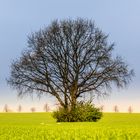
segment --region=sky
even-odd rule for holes
[[[94,100],[96,106],[104,105],[104,111],[108,112],[113,111],[113,106],[118,105],[120,112],[127,112],[128,106],[132,106],[134,112],[140,112],[140,85],[140,36],[140,1],[138,0],[97,0],[58,0],[60,1],[52,0],[26,0],[22,1],[16,0],[0,0],[0,111],[3,111],[4,104],[7,104],[12,110],[16,111],[18,105],[21,104],[23,107],[23,111],[29,111],[31,107],[36,107],[37,111],[42,111],[44,103],[48,103],[52,108],[55,104],[55,99],[47,96],[43,96],[39,99],[35,96],[31,97],[26,95],[23,99],[17,97],[17,92],[13,90],[7,85],[6,80],[10,74],[10,66],[12,61],[20,57],[22,51],[27,48],[27,36],[34,32],[47,26],[55,19],[61,20],[70,18],[75,19],[78,17],[90,19],[94,20],[97,27],[98,27],[104,32],[109,35],[108,42],[115,42],[114,53],[123,57],[124,61],[128,63],[130,68],[134,69],[135,75],[132,82],[126,89],[120,90],[116,89],[112,89],[109,97],[102,98]]]

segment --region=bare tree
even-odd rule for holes
[[[111,88],[113,83],[119,88],[125,87],[130,82],[133,75],[133,70],[129,70],[128,66],[121,57],[113,57],[112,54],[114,44],[109,44],[107,40],[109,37],[96,27],[93,21],[77,18],[79,19],[73,20],[55,21],[49,26],[44,29],[37,32],[31,34],[28,38],[28,48],[22,53],[21,57],[12,63],[11,70],[11,75],[8,82],[12,87],[18,90],[20,96],[24,95],[27,93],[36,93],[41,96],[43,94],[41,93],[53,95],[57,99],[61,106],[67,109],[68,107],[74,108],[78,100],[82,99],[83,95],[89,96],[90,93],[101,96],[106,94]]]
[[[115,111],[113,112],[119,112],[118,106],[116,105],[115,105],[113,110]]]
[[[5,104],[3,111],[5,112],[9,112],[9,108],[7,104]]]
[[[44,106],[44,111],[47,112],[50,110],[49,105],[46,103]]]
[[[131,113],[133,112],[133,110],[131,106],[128,107],[128,112]]]
[[[31,112],[35,112],[36,110],[36,108],[35,107],[31,107],[30,111],[31,109]]]
[[[22,107],[23,106],[19,105],[17,111],[20,112],[22,111]]]

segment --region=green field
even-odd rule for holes
[[[51,117],[51,113],[0,113],[0,140],[140,140],[140,114],[114,113],[104,113],[103,117],[100,121],[96,122],[92,122],[72,123],[58,123]]]

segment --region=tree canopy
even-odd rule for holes
[[[93,21],[79,18],[75,20],[70,19],[59,21],[55,20],[47,27],[36,32],[31,34],[28,38],[28,46],[26,50],[22,53],[20,58],[14,61],[11,66],[11,75],[7,82],[13,87],[18,90],[19,95],[23,95],[27,93],[33,93],[35,92],[39,95],[45,94],[49,94],[55,97],[59,101],[60,105],[66,108],[69,106],[74,107],[78,99],[84,95],[88,96],[90,92],[91,94],[104,95],[108,89],[112,88],[112,83],[118,87],[124,87],[130,82],[133,75],[133,70],[129,69],[128,65],[124,62],[122,58],[118,56],[116,57],[112,55],[112,52],[114,47],[114,43],[108,43],[108,36],[102,32],[99,28],[96,27]]]

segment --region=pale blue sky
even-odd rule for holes
[[[98,27],[103,30],[107,34],[109,34],[109,41],[116,43],[115,49],[113,53],[121,55],[130,66],[132,68],[135,70],[135,76],[132,84],[130,84],[129,88],[121,91],[113,90],[111,96],[106,99],[98,101],[94,101],[98,104],[104,104],[106,111],[112,111],[112,106],[116,104],[119,105],[122,111],[126,111],[128,106],[131,105],[134,107],[134,111],[140,111],[140,93],[139,94],[140,86],[139,87],[140,79],[140,20],[140,1],[138,0],[79,0],[40,0],[25,0],[21,1],[17,0],[0,0],[0,112],[6,102],[10,107],[15,109],[18,104],[20,103],[29,108],[31,106],[41,106],[47,101],[47,97],[40,100],[35,98],[32,100],[28,97],[21,100],[17,98],[16,91],[12,91],[7,85],[5,80],[8,76],[10,72],[10,65],[12,61],[20,56],[22,50],[27,47],[27,36],[32,32],[37,31],[51,23],[52,20],[56,19],[60,19],[81,17],[91,19],[93,19]]]

